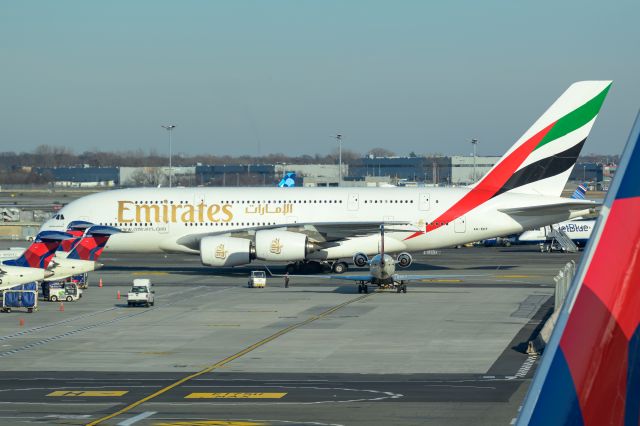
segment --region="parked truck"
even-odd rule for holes
[[[134,279],[133,284],[131,289],[127,295],[127,302],[128,306],[135,306],[140,305],[148,307],[150,306],[154,306],[155,300],[155,290],[153,289],[153,285],[149,279]]]

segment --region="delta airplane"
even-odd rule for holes
[[[69,225],[67,232],[53,231],[44,231],[39,233],[32,244],[14,259],[3,260],[0,266],[0,290],[35,281],[58,281],[67,277],[93,271],[103,266],[97,261],[104,247],[110,236],[121,231],[112,227],[96,226],[82,222],[74,222]],[[8,252],[16,252],[16,249],[12,249]]]
[[[54,275],[54,271],[46,270],[61,242],[71,237],[70,235],[63,232],[55,231],[43,231],[38,234],[31,245],[16,259],[4,260],[0,267],[0,290],[5,290],[26,283],[43,280]]]
[[[401,253],[411,261],[408,252],[445,247],[521,232],[584,215],[596,206],[595,202],[565,198],[560,196],[611,85],[611,81],[585,81],[572,84],[478,183],[466,188],[144,188],[114,190],[90,195],[71,202],[43,225],[42,230],[64,230],[71,221],[82,220],[105,226],[114,226],[126,232],[112,236],[104,249],[108,252],[163,253],[198,253],[204,266],[223,267],[248,264],[254,259],[302,264],[310,262],[330,262],[336,273],[345,271],[348,264],[336,260],[363,253],[365,258],[354,259],[364,266],[370,256],[380,252],[378,232],[381,223],[387,224],[386,249],[388,253]],[[414,231],[406,231],[410,223]],[[287,271],[295,271],[292,263]]]
[[[594,231],[560,312],[554,329],[517,420],[517,425],[583,425],[588,426],[611,425],[638,425],[640,421],[640,274],[640,139],[640,117],[639,113],[624,151],[620,164],[607,195]]]

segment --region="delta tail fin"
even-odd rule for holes
[[[97,261],[105,247],[108,240],[112,235],[122,232],[117,228],[109,226],[93,225],[87,229],[83,236],[79,240],[77,244],[70,250],[67,258],[83,260]]]
[[[55,253],[62,241],[72,238],[74,237],[68,233],[57,231],[41,231],[36,237],[34,241],[24,252],[19,258],[12,260],[8,260],[3,263],[7,265],[46,269]]]
[[[636,120],[600,215],[566,299],[562,307],[553,332],[526,398],[517,425],[638,425],[640,417],[640,173],[640,113]]]
[[[583,81],[572,84],[525,133],[500,160],[474,187],[496,196],[509,191],[527,194],[554,196],[560,196],[611,86],[611,81]]]

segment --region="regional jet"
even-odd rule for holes
[[[380,223],[386,224],[386,253],[400,254],[411,263],[410,252],[446,247],[489,238],[514,234],[585,215],[597,205],[591,201],[562,198],[561,194],[611,85],[611,81],[584,81],[572,84],[510,149],[494,167],[476,184],[465,188],[287,188],[159,188],[138,188],[107,191],[86,196],[68,204],[43,226],[42,230],[65,230],[70,221],[82,220],[105,226],[112,226],[126,231],[111,238],[106,245],[105,252],[164,253],[191,253],[199,256],[204,265],[219,267],[245,265],[256,259],[272,262],[291,262],[288,271],[295,272],[295,265],[329,263],[337,274],[347,269],[347,264],[338,260],[363,254],[352,260],[361,265],[380,252],[378,233]],[[407,222],[416,230],[407,232]]]

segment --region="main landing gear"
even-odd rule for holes
[[[368,293],[368,285],[365,283],[363,282],[358,284],[358,293]]]
[[[406,293],[407,291],[407,287],[405,283],[403,282],[396,286],[397,293]]]

